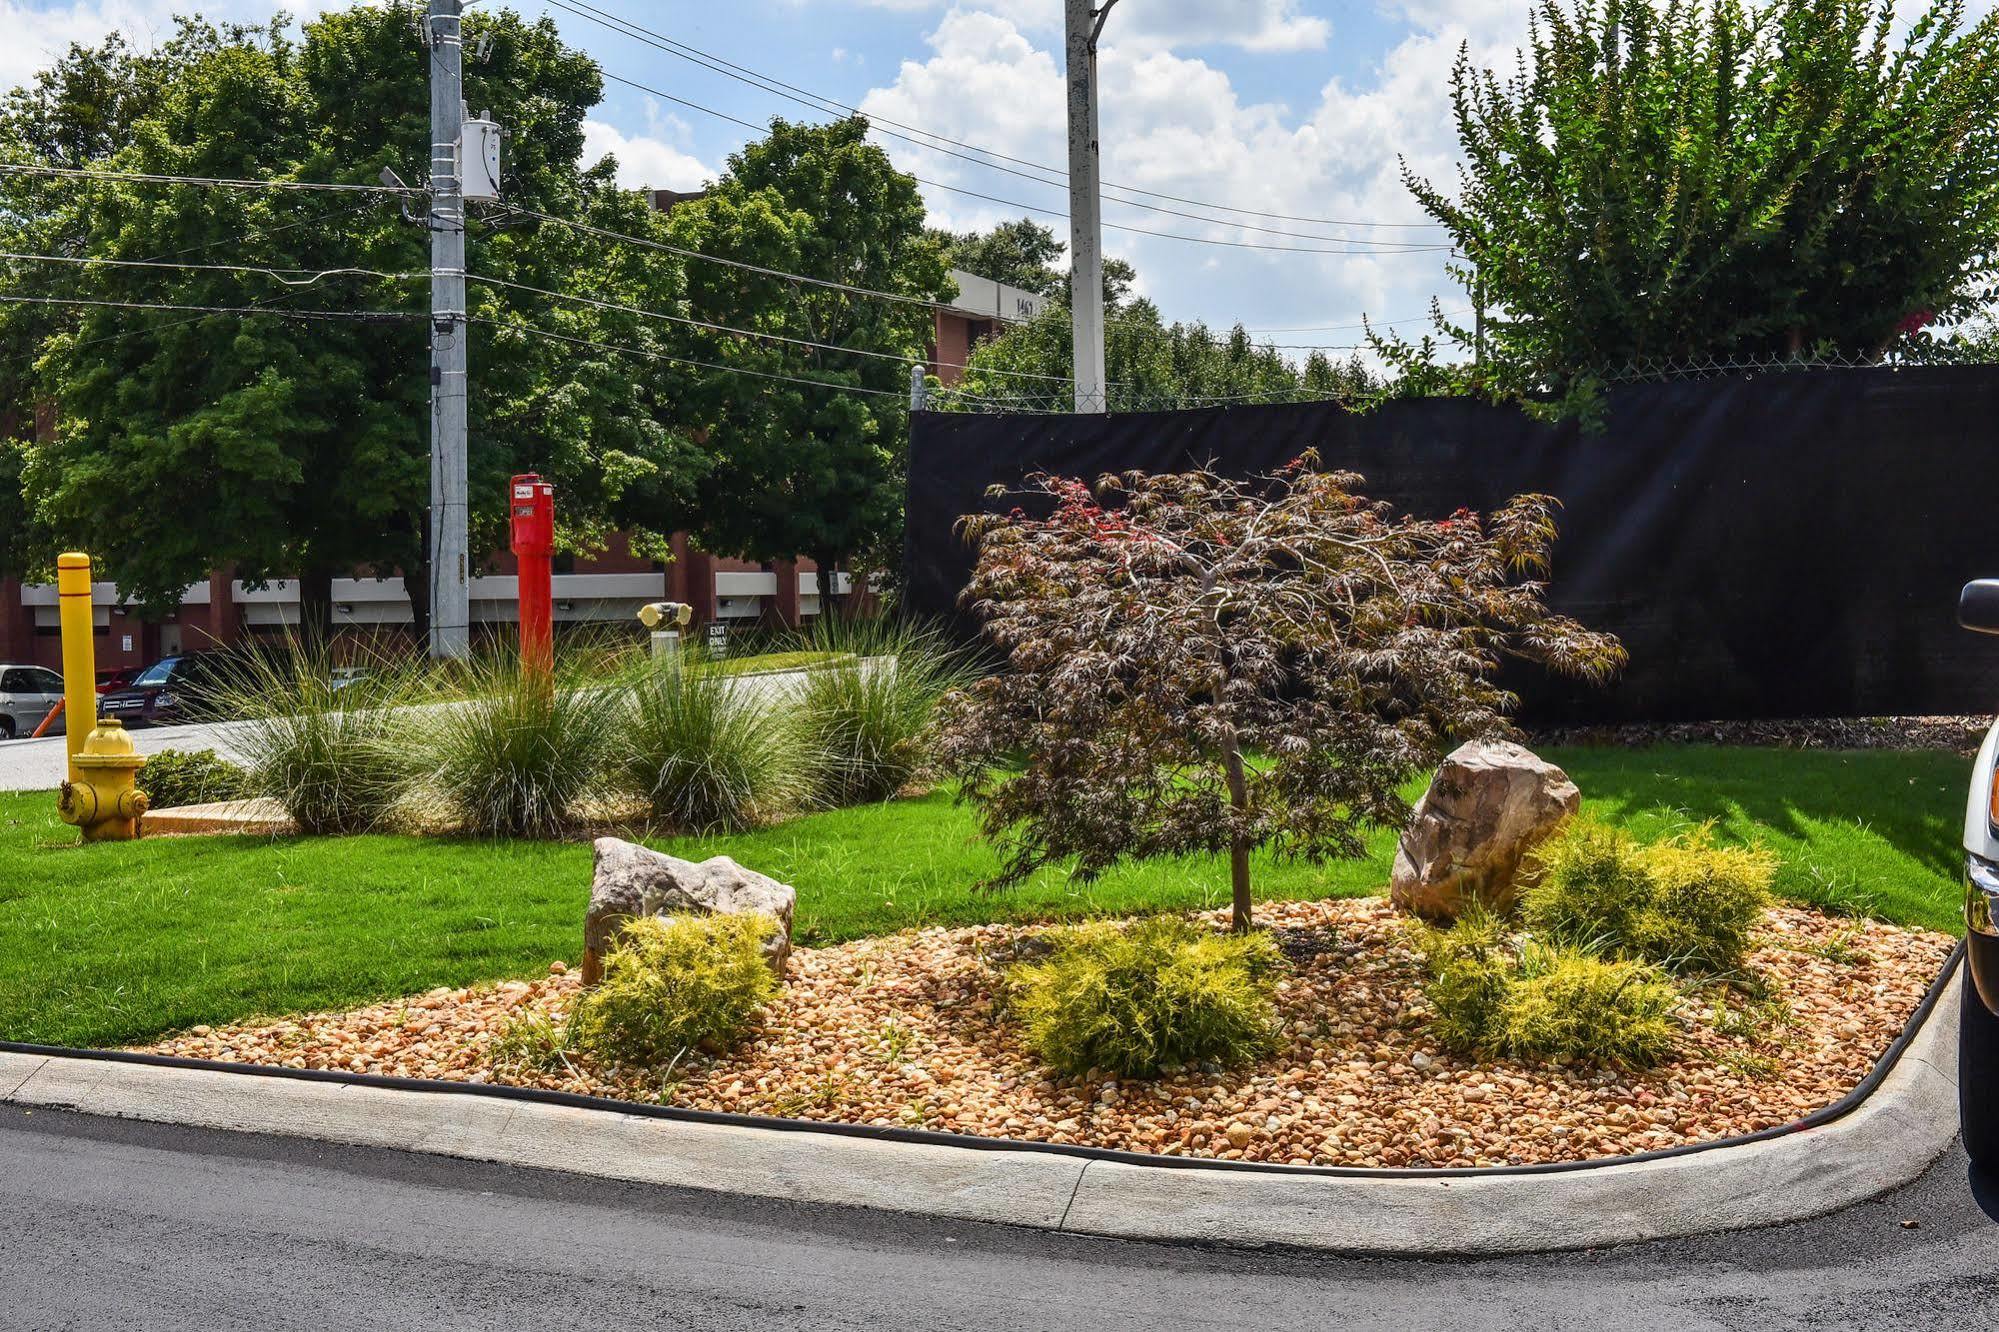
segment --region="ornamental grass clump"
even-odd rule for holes
[[[814,626],[813,649],[828,654],[825,664],[807,672],[797,695],[798,715],[808,741],[815,797],[823,804],[836,807],[888,800],[921,775],[930,762],[933,718],[940,699],[973,678],[969,661],[935,629],[886,620],[826,620]]]
[[[230,742],[248,761],[244,793],[272,798],[288,812],[302,834],[317,835],[362,833],[393,821],[414,768],[414,714],[409,710],[419,699],[417,669],[408,662],[384,656],[371,662],[368,676],[358,683],[336,688],[332,662],[326,651],[291,643],[278,650],[249,652],[231,662],[214,693],[216,710],[238,720]]]
[[[1240,1065],[1273,1051],[1279,1030],[1274,996],[1280,954],[1264,935],[1220,935],[1170,916],[1129,925],[1092,924],[1059,931],[1053,937],[1053,953],[1044,961],[1017,965],[1007,976],[1011,1012],[1024,1024],[1028,1045],[1056,1071],[1081,1076],[1094,1069],[1122,1076],[1147,1077],[1170,1067],[1204,1061]]]
[[[686,651],[643,665],[630,678],[631,715],[613,738],[611,758],[617,784],[646,803],[654,821],[674,830],[701,834],[741,830],[780,817],[804,804],[812,791],[805,742],[792,710],[726,670]]]
[[[753,913],[722,915],[636,918],[624,924],[617,944],[606,957],[603,981],[579,1002],[566,1035],[567,1042],[598,1061],[628,1068],[659,1068],[672,1065],[697,1045],[727,1045],[777,993],[779,985],[763,956],[763,944],[779,926],[768,917]]]
[[[1579,820],[1538,852],[1538,878],[1521,896],[1522,919],[1528,928],[1548,938],[1612,956],[1653,961],[1677,972],[1725,972],[1742,966],[1754,928],[1770,901],[1777,861],[1765,847],[1719,845],[1710,823],[1653,844],[1641,843],[1627,833],[1595,821]]]
[[[465,667],[464,698],[425,709],[413,741],[424,771],[409,787],[407,803],[420,821],[475,836],[539,838],[559,837],[582,821],[585,804],[606,789],[605,763],[613,735],[630,714],[624,693],[565,665],[548,674],[525,669],[511,656],[475,660]]]

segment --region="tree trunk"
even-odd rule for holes
[[[839,557],[816,552],[813,557],[815,562],[818,585],[820,614],[829,620],[841,618],[842,604],[839,596],[835,590],[837,586],[836,568]]]
[[[418,519],[414,559],[404,565],[403,579],[412,617],[412,628],[418,653],[427,653],[431,618],[431,589],[429,565],[430,522],[427,509]]]
[[[331,586],[334,575],[330,568],[318,567],[305,570],[299,578],[299,640],[305,651],[314,656],[324,652],[331,638],[332,622],[332,599]]]
[[[1232,893],[1232,929],[1238,933],[1247,933],[1252,927],[1252,897],[1249,860],[1250,844],[1239,835],[1232,840],[1229,851]],[[1249,803],[1246,776],[1237,734],[1232,726],[1223,731],[1222,757],[1231,808],[1239,814],[1247,813]]]

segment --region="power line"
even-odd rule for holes
[[[263,275],[292,287],[309,287],[324,278],[336,276],[355,276],[400,281],[429,279],[429,272],[396,273],[360,267],[342,267],[318,270],[303,268],[277,268],[254,265],[203,264],[156,260],[129,260],[87,256],[46,255],[0,251],[0,259],[79,265],[96,265],[131,268]]]
[[[470,281],[588,305],[601,309],[623,312],[730,335],[889,361],[905,366],[921,358],[911,355],[876,351],[740,328],[568,292],[552,290],[477,273],[469,273]],[[978,367],[984,373],[1019,378],[1068,383],[1074,382],[1066,377]],[[936,362],[937,368],[968,369],[964,363]]]
[[[863,113],[859,109],[732,62],[605,11],[582,0],[546,0],[550,5],[739,82],[779,95],[824,114],[829,109],[849,115],[866,115],[872,125],[889,125],[929,139],[1060,178],[1055,181],[1008,171],[1045,184],[1066,183],[1066,171],[946,136],[878,115]],[[1247,216],[1328,226],[1409,229],[1436,229],[1444,225],[1436,222],[1389,222],[1346,220],[1284,214],[1210,202],[1105,181],[1101,188]],[[923,148],[956,157],[965,157],[931,143],[907,140]],[[1007,171],[993,162],[966,158],[989,169]],[[1239,225],[1223,219],[1205,219],[1221,225]],[[1116,200],[1140,207],[1150,207],[1127,200]]]
[[[655,351],[554,332],[536,325],[472,316],[466,322],[524,333],[567,344],[626,354],[706,370],[751,376],[755,378],[900,400],[906,395],[900,390],[882,390],[828,381],[781,374],[675,356]]]
[[[1250,334],[1274,334],[1308,332],[1343,331],[1373,327],[1391,327],[1409,323],[1427,322],[1433,317],[1426,313],[1392,320],[1367,320],[1360,322],[1335,325],[1280,327],[1245,329]],[[1442,317],[1447,319],[1473,313],[1473,308],[1468,307],[1463,309],[1444,312]]]
[[[1380,241],[1354,237],[1329,237],[1274,228],[1114,198],[1108,201],[1208,224],[1296,239],[1347,244],[1364,248],[1347,250],[1309,250],[1297,247],[1230,242],[1105,222],[1108,228],[1192,242],[1321,253],[1402,253],[1446,250],[1451,247],[1442,244]],[[706,114],[760,134],[769,128],[600,68],[603,77],[665,101]],[[1049,216],[1066,217],[1063,211],[1006,199],[912,174],[911,179],[930,187]],[[1022,172],[1008,172],[1036,183],[1059,187],[1062,182],[1030,176]],[[913,143],[909,136],[879,131]]]
[[[247,315],[266,314],[281,318],[341,320],[380,322],[423,319],[423,314],[405,311],[309,311],[269,309],[257,306],[227,306],[34,296],[0,293],[0,302],[64,306]]]
[[[951,312],[956,308],[932,299],[875,290],[833,280],[792,273],[726,257],[708,254],[648,238],[629,235],[517,205],[505,205],[512,213],[562,225],[586,234],[751,272],[761,275],[840,291],[849,294],[901,303],[934,310]]]
[[[424,191],[415,187],[380,184],[343,184],[339,183],[242,179],[108,171],[92,169],[50,167],[36,164],[0,163],[0,172],[86,180],[107,183],[172,184],[220,188],[364,193],[378,195],[422,195]]]

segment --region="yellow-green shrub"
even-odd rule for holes
[[[605,962],[603,982],[582,999],[572,1020],[571,1037],[577,1047],[601,1061],[631,1066],[654,1067],[672,1062],[698,1043],[730,1041],[777,992],[777,982],[763,958],[762,945],[778,925],[760,914],[639,918],[627,922]]]
[[[1645,862],[1654,884],[1653,904],[1646,921],[1646,935],[1639,942],[1642,953],[1677,969],[1726,970],[1739,966],[1748,948],[1751,932],[1770,902],[1777,861],[1773,853],[1760,846],[1715,845],[1711,824],[1704,826],[1646,849]]]
[[[1425,992],[1436,1013],[1433,1029],[1440,1042],[1453,1049],[1476,1052],[1487,1045],[1491,1034],[1502,1026],[1515,961],[1501,920],[1476,905],[1447,930],[1419,927],[1417,941],[1430,976]]]
[[[1581,819],[1539,852],[1540,876],[1521,895],[1523,923],[1539,936],[1589,952],[1657,962],[1674,970],[1724,971],[1740,965],[1756,922],[1768,904],[1777,861],[1766,848],[1717,844],[1710,824],[1655,844],[1642,844],[1623,831]]]
[[[1673,1051],[1674,1039],[1670,1014],[1678,995],[1661,971],[1647,962],[1609,960],[1572,949],[1530,945],[1523,953],[1520,970],[1509,985],[1500,1026],[1489,1041],[1491,1052],[1518,1059],[1564,1058],[1629,1067],[1649,1067]]]
[[[1274,999],[1279,952],[1265,935],[1222,935],[1171,917],[1142,921],[1125,928],[1103,923],[1057,932],[1052,954],[1044,961],[1016,966],[1008,976],[1012,1011],[1024,1023],[1028,1043],[1052,1068],[1075,1075],[1097,1068],[1123,1076],[1150,1076],[1169,1066],[1206,1060],[1238,1064],[1272,1051],[1278,1030]]]
[[[1536,851],[1540,874],[1520,895],[1521,919],[1531,931],[1582,947],[1597,946],[1620,951],[1644,933],[1644,917],[1654,898],[1654,884],[1640,843],[1622,830],[1588,818],[1578,819]]]

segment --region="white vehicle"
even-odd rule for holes
[[[1961,1136],[1972,1162],[1988,1170],[1999,1170],[1999,780],[1995,780],[1995,764],[1999,764],[1999,724],[1997,720],[1985,738],[1972,773],[1963,837],[1966,860],[1966,968],[1960,1024],[1959,1085]],[[1959,621],[1966,629],[1999,634],[1999,580],[1980,580],[1965,585],[1960,596]]]
[[[20,664],[0,664],[0,740],[31,735],[65,695],[62,677],[56,672],[40,666]],[[60,733],[63,728],[60,718],[50,733]]]

